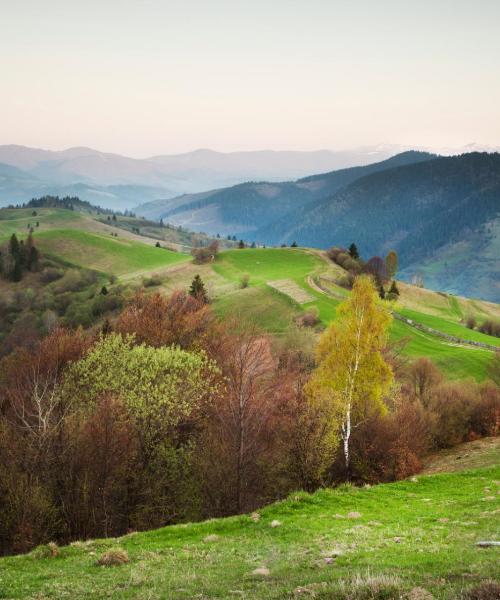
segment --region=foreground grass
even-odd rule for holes
[[[80,542],[61,549],[56,558],[37,558],[40,554],[0,559],[0,598],[55,598],[177,599],[206,598],[284,599],[299,596],[325,598],[396,598],[417,586],[430,591],[437,598],[457,598],[464,590],[486,579],[500,577],[498,548],[481,549],[475,545],[477,541],[499,539],[500,467],[458,473],[424,476],[396,483],[364,488],[341,487],[335,490],[323,490],[311,495],[300,493],[260,511],[260,519],[243,516],[169,527],[145,533],[132,534],[119,539]],[[103,552],[115,546],[128,551],[130,563],[115,567],[98,567],[95,563]],[[383,586],[380,595],[354,595],[353,586],[357,588],[368,578],[368,586]],[[258,568],[269,569],[263,574],[253,573]],[[270,526],[273,521],[280,521],[278,526]],[[352,591],[347,596],[343,586]]]

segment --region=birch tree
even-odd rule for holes
[[[324,403],[331,406],[331,427],[335,431],[342,446],[346,470],[349,475],[350,461],[350,442],[352,431],[369,416],[384,412],[385,408],[383,401],[384,396],[389,390],[394,377],[390,367],[383,358],[382,351],[387,341],[387,331],[392,318],[386,308],[381,304],[371,278],[366,275],[356,278],[351,296],[337,308],[336,318],[321,337],[317,350],[318,365],[307,385],[307,391],[312,401]]]

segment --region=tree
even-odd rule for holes
[[[318,366],[307,385],[307,393],[317,402],[330,404],[332,415],[332,427],[336,430],[340,429],[346,473],[349,477],[350,459],[350,441],[352,430],[370,416],[383,413],[385,409],[383,399],[389,390],[393,380],[392,370],[383,358],[382,351],[386,344],[391,316],[379,301],[375,287],[368,277],[361,276],[356,279],[350,298],[341,304],[337,310],[337,318],[322,336],[317,349]]]
[[[412,397],[417,398],[424,407],[427,407],[430,401],[432,389],[439,385],[443,380],[443,375],[436,365],[429,359],[425,357],[421,357],[412,363],[407,370],[406,377],[409,387],[409,392]]]
[[[196,274],[191,284],[189,291],[189,295],[198,300],[204,303],[208,303],[208,296],[203,282],[199,274]]]
[[[356,260],[359,259],[359,253],[356,245],[353,241],[349,247],[349,250],[348,250],[351,257],[352,258]]]
[[[367,262],[363,269],[365,273],[370,274],[374,279],[377,286],[383,285],[384,282],[387,278],[387,273],[386,269],[385,262],[382,258],[378,256],[374,256]]]
[[[292,248],[297,248],[298,246],[297,242],[295,241],[293,241],[291,245]]]
[[[19,257],[16,257],[14,260],[13,267],[10,274],[10,277],[13,282],[17,282],[21,281],[22,277],[22,270],[21,261]]]
[[[243,240],[240,240],[238,243],[238,247],[239,249],[243,249],[245,248],[245,244]]]
[[[398,256],[395,250],[390,250],[385,259],[386,270],[388,278],[394,278],[397,272],[398,268]]]
[[[400,293],[395,280],[393,280],[391,286],[389,290],[389,294],[391,294],[395,296],[399,296],[400,294]]]
[[[20,244],[18,239],[16,235],[12,233],[12,235],[9,242],[9,252],[14,259],[20,255]]]

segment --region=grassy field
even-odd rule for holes
[[[250,275],[250,288],[239,293],[219,296],[214,303],[219,314],[241,314],[272,333],[283,332],[293,317],[313,306],[317,307],[321,321],[326,325],[335,317],[335,310],[341,299],[336,296],[345,295],[345,290],[335,287],[335,297],[321,292],[310,286],[309,274],[328,272],[329,266],[319,255],[298,249],[247,249],[227,251],[220,254],[213,268],[221,276],[236,284],[244,272]],[[425,356],[431,358],[448,377],[456,379],[470,377],[480,380],[485,378],[487,365],[494,354],[489,350],[453,344],[435,335],[421,332],[400,321],[394,321],[391,327],[391,340],[396,341],[404,339],[406,344],[402,353],[410,359]],[[498,339],[468,329],[459,322],[464,309],[463,304],[467,307],[470,301],[415,288],[404,286],[402,308],[397,308],[407,317],[443,332],[451,334],[466,340],[484,341],[494,345],[500,345]],[[270,289],[265,282],[285,278],[293,280],[315,299],[301,306],[285,295]],[[405,307],[409,305],[425,307],[427,302],[432,315]],[[479,302],[479,306],[489,307],[489,303]]]
[[[500,577],[499,548],[482,549],[476,546],[477,541],[499,539],[499,493],[500,467],[458,473],[423,476],[396,483],[364,488],[342,487],[313,494],[297,493],[282,502],[263,508],[257,517],[243,516],[212,520],[202,523],[173,526],[149,532],[132,534],[121,538],[76,543],[61,549],[56,557],[44,557],[40,549],[30,555],[0,559],[0,597],[30,599],[69,598],[90,599],[105,598],[128,599],[226,599],[237,598],[270,600],[300,597],[326,599],[414,598],[425,599],[425,595],[406,596],[415,587],[424,588],[436,598],[459,598],[462,592],[485,580]],[[95,563],[104,551],[118,547],[127,551],[130,562],[121,566],[99,567]]]
[[[237,282],[243,273],[248,273],[252,284],[261,284],[271,280],[277,280],[285,278],[296,280],[302,279],[315,270],[325,268],[322,260],[314,254],[298,249],[257,249],[230,250],[220,254],[217,261],[214,265],[214,270],[225,277]]]
[[[62,256],[68,261],[77,265],[88,267],[101,271],[118,275],[134,272],[141,273],[175,264],[189,259],[188,255],[177,253],[161,248],[126,239],[109,237],[109,238],[82,230],[68,229],[59,229],[40,233],[35,240],[42,251]]]
[[[67,210],[46,208],[36,210],[36,216],[32,215],[34,209],[0,209],[0,242],[7,240],[13,233],[23,238],[27,236],[29,232],[29,228],[33,227],[35,236],[42,232],[56,228],[66,228],[70,227],[76,230],[85,226],[85,218],[78,212]],[[38,221],[40,227],[35,227]]]

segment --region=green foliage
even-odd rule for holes
[[[214,390],[212,379],[217,372],[216,365],[201,352],[187,352],[175,347],[165,347],[155,348],[144,345],[134,345],[132,336],[124,338],[117,334],[111,334],[100,339],[85,357],[70,367],[66,384],[68,393],[73,393],[86,404],[96,401],[99,396],[105,393],[114,394],[121,398],[133,415],[144,422],[153,419],[158,427],[167,429],[173,427],[196,411],[206,396]]]

